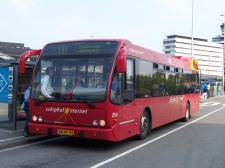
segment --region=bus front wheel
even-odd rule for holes
[[[146,138],[150,131],[150,124],[148,112],[145,110],[142,114],[141,118],[140,129],[140,134],[138,136],[139,140],[140,138],[141,140]]]

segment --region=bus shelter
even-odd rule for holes
[[[36,62],[32,62],[28,61],[26,63],[25,73],[21,75],[18,71],[18,61],[16,60],[0,60],[0,129],[5,129],[15,131],[22,130],[24,126],[25,122],[25,114],[21,107],[19,100],[25,90],[29,84],[32,76],[33,67],[35,63]]]

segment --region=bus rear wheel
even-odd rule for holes
[[[141,118],[140,129],[140,134],[138,135],[138,139],[143,140],[141,139],[145,139],[150,132],[150,124],[148,112],[145,110],[142,114]]]
[[[183,122],[187,122],[190,118],[190,107],[188,101],[186,104],[185,113],[185,117],[183,118]]]

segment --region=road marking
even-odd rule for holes
[[[158,140],[167,136],[168,135],[169,135],[183,128],[188,126],[189,125],[194,123],[214,113],[215,113],[220,110],[224,108],[225,108],[225,107],[222,107],[220,108],[197,119],[180,127],[169,132],[156,138],[145,143],[129,150],[124,152],[109,159],[99,163],[91,167],[92,168],[97,168],[106,164],[115,160],[128,154],[141,148]]]
[[[49,139],[45,140],[32,143],[27,144],[14,147],[4,149],[0,150],[0,153],[7,151],[8,151],[20,148],[29,146],[43,143],[44,142],[52,141],[53,139]],[[62,138],[64,137],[58,137],[57,139]],[[54,138],[55,141],[56,138]]]
[[[221,103],[215,102],[208,102],[200,104],[200,106],[214,106],[219,104]]]
[[[20,137],[16,137],[7,139],[0,140],[0,142],[3,142],[16,139],[23,138],[23,136],[18,136]]]

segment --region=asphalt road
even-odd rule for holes
[[[200,111],[191,118],[188,122],[174,122],[165,126],[153,130],[151,135],[144,140],[136,140],[132,138],[116,143],[104,141],[86,140],[82,140],[66,137],[60,137],[22,145],[2,150],[0,150],[0,159],[1,167],[20,168],[34,167],[43,168],[59,168],[63,167],[67,168],[74,167],[84,168],[88,167],[123,168],[135,168],[139,167],[144,168],[197,168],[225,168],[225,162],[225,97],[222,97],[218,99],[201,103]]]

